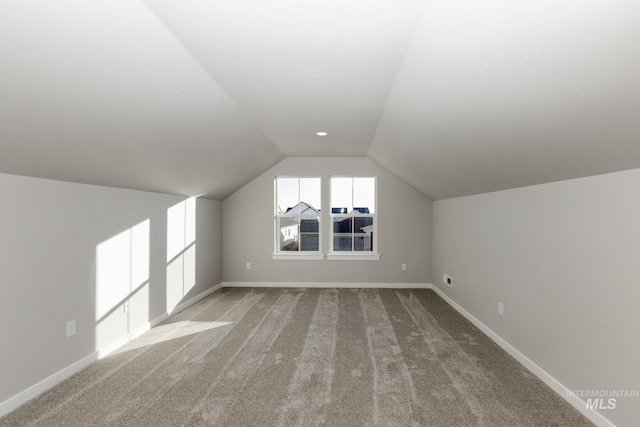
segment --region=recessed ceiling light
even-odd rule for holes
[[[320,131],[322,132],[317,132],[316,135],[319,136],[326,136],[329,134],[326,132],[324,132]]]

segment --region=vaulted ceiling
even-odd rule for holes
[[[56,0],[0,0],[0,172],[45,178],[222,199],[282,159],[297,156],[367,156],[434,200],[640,167],[640,3],[633,0],[303,0]]]

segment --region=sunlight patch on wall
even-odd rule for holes
[[[188,246],[195,241],[196,213],[195,198],[189,198],[171,207],[167,211],[167,262],[169,262],[180,253]]]
[[[141,326],[149,320],[150,221],[148,219],[101,243],[96,246],[96,302],[95,309],[96,331],[96,349],[104,348],[128,335],[132,330]]]
[[[166,294],[167,312],[171,312],[196,284],[196,212],[196,199],[192,197],[181,202],[167,209],[167,285]]]

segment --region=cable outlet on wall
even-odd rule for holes
[[[246,270],[251,270],[251,264],[252,263],[248,262],[246,264]]]
[[[498,313],[500,316],[504,316],[504,308],[503,303],[499,301],[498,304]]]
[[[66,323],[66,338],[68,338],[75,335],[76,331],[76,322],[77,321],[73,320]]]
[[[402,271],[406,271],[407,269],[407,265],[406,263],[402,263],[401,265],[401,269]]]
[[[443,283],[447,284],[450,287],[452,287],[453,283],[452,277],[446,274],[443,274]]]
[[[124,302],[123,307],[124,313],[128,313],[129,311],[129,302],[128,300]]]

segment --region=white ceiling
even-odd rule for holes
[[[221,199],[282,159],[291,156],[368,156],[431,198],[439,199],[640,167],[640,3],[634,0],[446,0],[197,0],[183,1],[151,0],[0,0],[0,172]],[[328,137],[315,137],[317,130],[330,132]]]

